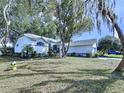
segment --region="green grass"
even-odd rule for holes
[[[106,54],[104,55],[110,58],[122,58],[123,56],[124,55],[120,55],[108,54],[110,55]]]
[[[122,80],[115,80],[111,78],[111,73],[115,68],[118,65],[119,61],[111,60],[102,60],[94,58],[79,58],[67,57],[69,58],[61,59],[51,59],[33,60],[17,61],[17,70],[15,71],[10,70],[10,62],[3,62],[5,61],[1,59],[0,70],[0,93],[123,93],[124,89],[124,81]]]

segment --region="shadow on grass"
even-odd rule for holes
[[[7,62],[13,61],[12,60],[12,58],[8,57],[6,57],[0,56],[0,63]]]
[[[22,88],[21,88],[18,93],[42,93],[40,92],[34,92],[34,89],[28,88],[30,89]]]
[[[24,65],[19,68],[22,69],[23,68],[33,71],[33,73],[27,73],[23,74],[23,73],[9,74],[0,75],[0,80],[1,78],[4,79],[15,77],[23,77],[27,76],[42,75],[50,75],[48,74],[53,75],[67,75],[78,76],[82,77],[87,75],[90,76],[88,75],[95,76],[102,76],[110,78],[110,76],[111,76],[109,72],[111,70],[109,69],[89,69],[91,70],[87,69],[79,69],[78,71],[74,71],[66,72],[68,71],[63,72],[59,72],[51,70],[40,70],[29,68],[24,68],[28,65]]]
[[[54,76],[55,74],[55,79],[57,80],[51,80],[45,81],[35,84],[28,88],[28,87],[23,88],[19,89],[16,90],[20,91],[17,93],[43,93],[41,92],[37,92],[37,90],[39,87],[43,87],[49,84],[50,83],[52,83],[52,85],[62,84],[64,83],[68,85],[67,87],[62,89],[61,87],[59,90],[53,90],[56,92],[49,92],[52,93],[104,93],[107,87],[108,87],[117,80],[113,79],[111,79],[110,71],[112,70],[108,69],[89,69],[91,70],[87,69],[78,69],[78,71],[73,72],[69,71],[71,72],[58,72],[51,70],[39,70],[30,68],[26,68],[28,69],[34,72],[35,73],[31,73],[21,74],[22,73],[16,74],[4,75],[0,75],[0,80],[3,79],[11,78],[16,77],[35,76],[33,75],[52,75]],[[107,79],[97,79],[99,80],[95,79],[95,80],[91,78],[92,79],[86,79],[80,80],[59,78],[62,74],[63,77],[63,75],[67,76],[65,75],[70,75],[70,77],[81,76],[79,77],[84,77],[88,75],[89,76],[101,76],[109,78]],[[21,68],[23,68],[22,66]],[[53,76],[52,78],[54,78]]]
[[[78,75],[82,76],[82,77],[88,74],[88,75],[97,76],[101,76],[108,77],[108,79],[93,80],[93,79],[80,80],[68,79],[57,78],[57,80],[52,80],[44,81],[33,85],[29,88],[33,91],[32,92],[28,91],[30,92],[27,92],[26,88],[22,89],[19,89],[19,93],[37,93],[36,90],[37,92],[37,88],[46,86],[47,85],[50,83],[54,84],[52,85],[56,85],[60,83],[70,84],[67,87],[62,89],[61,87],[58,91],[52,92],[50,93],[104,93],[104,92],[108,86],[109,86],[117,80],[111,79],[109,71],[111,70],[109,69],[94,69],[90,70],[86,69],[79,69],[79,71],[75,72],[55,72],[48,70],[50,71],[36,70],[32,70],[35,71],[39,73],[40,74],[45,74],[60,75],[67,75],[69,74],[73,76],[71,77]],[[38,72],[42,72],[43,73],[40,73]],[[28,87],[27,89],[29,89]]]
[[[89,69],[91,70],[87,69],[79,69],[79,71],[83,73],[88,74],[95,76],[104,76],[110,78],[111,77],[111,73],[110,75],[111,72],[111,69],[91,69],[93,70]]]
[[[18,61],[24,61],[28,59],[19,58],[19,57],[6,56],[0,56],[0,63],[5,62]]]
[[[49,92],[52,93],[104,93],[104,92],[108,86],[109,86],[115,81],[111,79],[94,80],[87,79],[85,80],[81,80],[65,79],[59,79],[57,80],[51,80],[40,82],[42,83],[35,84],[29,88],[26,89],[26,88],[19,89],[19,93],[38,93],[37,90],[37,88],[41,87],[42,85],[42,87],[48,85],[50,83],[54,84],[52,85],[56,84],[61,83],[69,84],[67,87],[62,89],[61,87],[58,91],[53,90],[56,92]],[[39,92],[42,93],[42,92],[43,91]]]
[[[83,69],[79,71],[75,71],[65,72],[58,72],[50,70],[37,70],[29,68],[28,69],[35,72],[33,73],[29,73],[21,74],[23,73],[11,74],[10,75],[8,74],[0,75],[1,78],[4,77],[4,79],[15,77],[22,77],[27,76],[42,75],[49,75],[47,74],[54,75],[69,75],[69,74],[73,76],[77,75],[81,75],[83,78],[83,75],[87,75],[85,74],[89,75],[98,76],[102,76],[109,77],[110,73],[106,72],[110,70],[109,68],[108,70],[104,69],[106,70],[102,69],[103,70],[99,69],[101,70],[95,69],[97,70],[91,69],[93,70]],[[23,66],[19,68],[22,68],[26,66],[26,65]]]

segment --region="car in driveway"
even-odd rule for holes
[[[120,55],[122,53],[120,51],[110,50],[108,50],[108,54],[113,54]]]

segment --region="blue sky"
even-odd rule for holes
[[[102,34],[98,33],[99,32],[95,29],[89,33],[89,32],[84,33],[77,35],[76,35],[71,39],[74,41],[80,40],[93,39],[99,39],[106,36],[107,35],[112,35],[114,34],[110,31],[109,30],[106,25],[103,25],[101,29],[102,29],[101,33]],[[118,21],[119,25],[123,31],[124,33],[124,0],[116,0],[116,5],[115,10],[117,14],[118,18]]]

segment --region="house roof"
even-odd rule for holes
[[[58,40],[50,38],[45,37],[41,36],[43,37],[40,37],[48,42],[55,43],[59,43],[61,41],[59,40]]]
[[[90,45],[94,45],[92,44],[97,43],[97,39],[90,39],[88,40],[83,40],[75,41],[70,43],[70,46],[80,46],[84,45],[85,46]]]
[[[27,33],[23,35],[33,40],[37,40],[41,39],[41,36],[40,36],[33,34]]]
[[[60,40],[56,40],[56,39],[49,38],[42,36],[37,35],[29,33],[27,33],[23,35],[33,40],[40,40],[41,39],[48,43],[56,43],[60,42]]]

